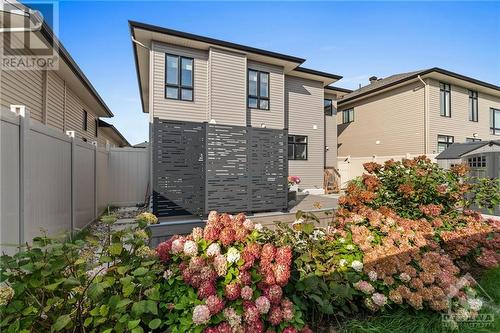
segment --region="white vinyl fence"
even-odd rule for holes
[[[9,111],[1,111],[0,144],[0,250],[11,253],[18,244],[23,244],[41,233],[41,227],[53,235],[83,228],[98,217],[108,205],[134,205],[144,202],[148,185],[149,167],[148,149],[122,148],[101,148],[74,138],[70,138],[62,132],[29,119],[28,114],[24,117]]]
[[[400,162],[403,158],[412,158],[422,155],[420,154],[407,154],[405,155],[380,156],[362,157],[352,157],[348,156],[344,157],[338,157],[338,162],[337,164],[341,179],[341,188],[345,188],[348,182],[353,179],[362,175],[365,171],[362,164],[369,162],[376,162],[381,164],[388,160],[393,159]],[[426,156],[428,156],[431,160],[435,161],[436,154],[430,154]]]

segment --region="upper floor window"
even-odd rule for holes
[[[451,145],[454,143],[454,137],[452,136],[442,135],[438,135],[438,141],[437,148],[437,152],[440,153],[446,149]]]
[[[83,126],[82,126],[84,131],[87,131],[88,129],[88,115],[87,111],[83,110]]]
[[[469,121],[472,121],[477,122],[478,120],[478,95],[477,91],[468,90],[469,100],[468,105],[469,117]]]
[[[466,138],[466,142],[477,142],[482,141],[481,139],[477,138]]]
[[[354,109],[352,108],[345,110],[342,111],[342,123],[349,123],[354,121]]]
[[[289,135],[288,138],[288,159],[291,160],[307,160],[307,148],[308,138],[307,136],[293,135]]]
[[[191,58],[174,55],[166,54],[165,57],[166,68],[165,73],[165,97],[168,99],[174,99],[188,101],[193,101],[193,70],[194,60]]]
[[[490,110],[490,134],[496,135],[500,135],[500,109],[496,109],[492,108]]]
[[[324,99],[324,115],[327,116],[332,116],[333,114],[333,103],[332,99]]]
[[[451,92],[450,85],[445,83],[440,83],[440,115],[443,116],[447,117],[451,117]]]
[[[270,105],[269,96],[269,73],[250,69],[248,71],[248,107],[258,109],[269,110]]]

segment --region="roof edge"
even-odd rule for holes
[[[125,142],[127,146],[131,146],[131,145],[128,141],[122,134],[115,126],[104,121],[100,119],[98,120],[99,126],[99,127],[108,128],[110,128],[115,131],[116,134]]]
[[[353,90],[345,88],[338,87],[332,86],[326,86],[323,88],[330,90],[338,91],[342,92],[349,93],[353,92]]]
[[[145,106],[144,99],[142,91],[142,86],[140,73],[138,60],[137,47],[136,43],[134,41],[135,39],[134,26],[131,24],[135,21],[128,20],[131,37],[132,49],[133,49],[135,65],[136,69],[136,74],[138,82],[139,88],[139,92],[141,103],[141,105],[143,113],[148,113],[148,111],[146,111]]]
[[[312,69],[299,66],[292,70],[296,71],[314,75],[322,76],[323,77],[332,79],[339,80],[343,78],[342,76],[330,73],[328,73]]]

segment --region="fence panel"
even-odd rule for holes
[[[41,228],[46,229],[50,234],[54,234],[71,231],[71,139],[59,132],[53,129],[31,121],[27,140],[25,147],[28,156],[25,166],[27,170],[25,185],[25,212],[24,237],[26,241],[41,234]],[[36,223],[25,223],[31,221]]]
[[[109,152],[109,181],[110,185],[109,190],[109,202],[114,205],[125,206],[140,204],[144,203],[148,191],[149,173],[149,150],[137,148],[111,148]]]
[[[98,148],[96,158],[97,158],[96,162],[97,192],[97,212],[100,213],[104,211],[109,203],[109,178],[108,174],[109,170],[109,154],[107,150],[102,148]]]
[[[77,142],[75,146],[75,166],[76,190],[76,223],[74,227],[81,229],[94,220],[96,216],[95,203],[95,146],[82,142]]]
[[[19,169],[19,119],[12,115],[1,113],[0,136],[0,252],[11,254],[15,252],[15,245],[19,244],[20,237],[19,232]]]

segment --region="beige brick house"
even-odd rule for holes
[[[498,139],[500,135],[500,87],[439,68],[423,70],[393,75],[383,79],[371,78],[369,84],[344,96],[338,103],[338,155],[357,157],[386,156],[412,154],[437,154],[453,143],[480,140],[491,140]]]

